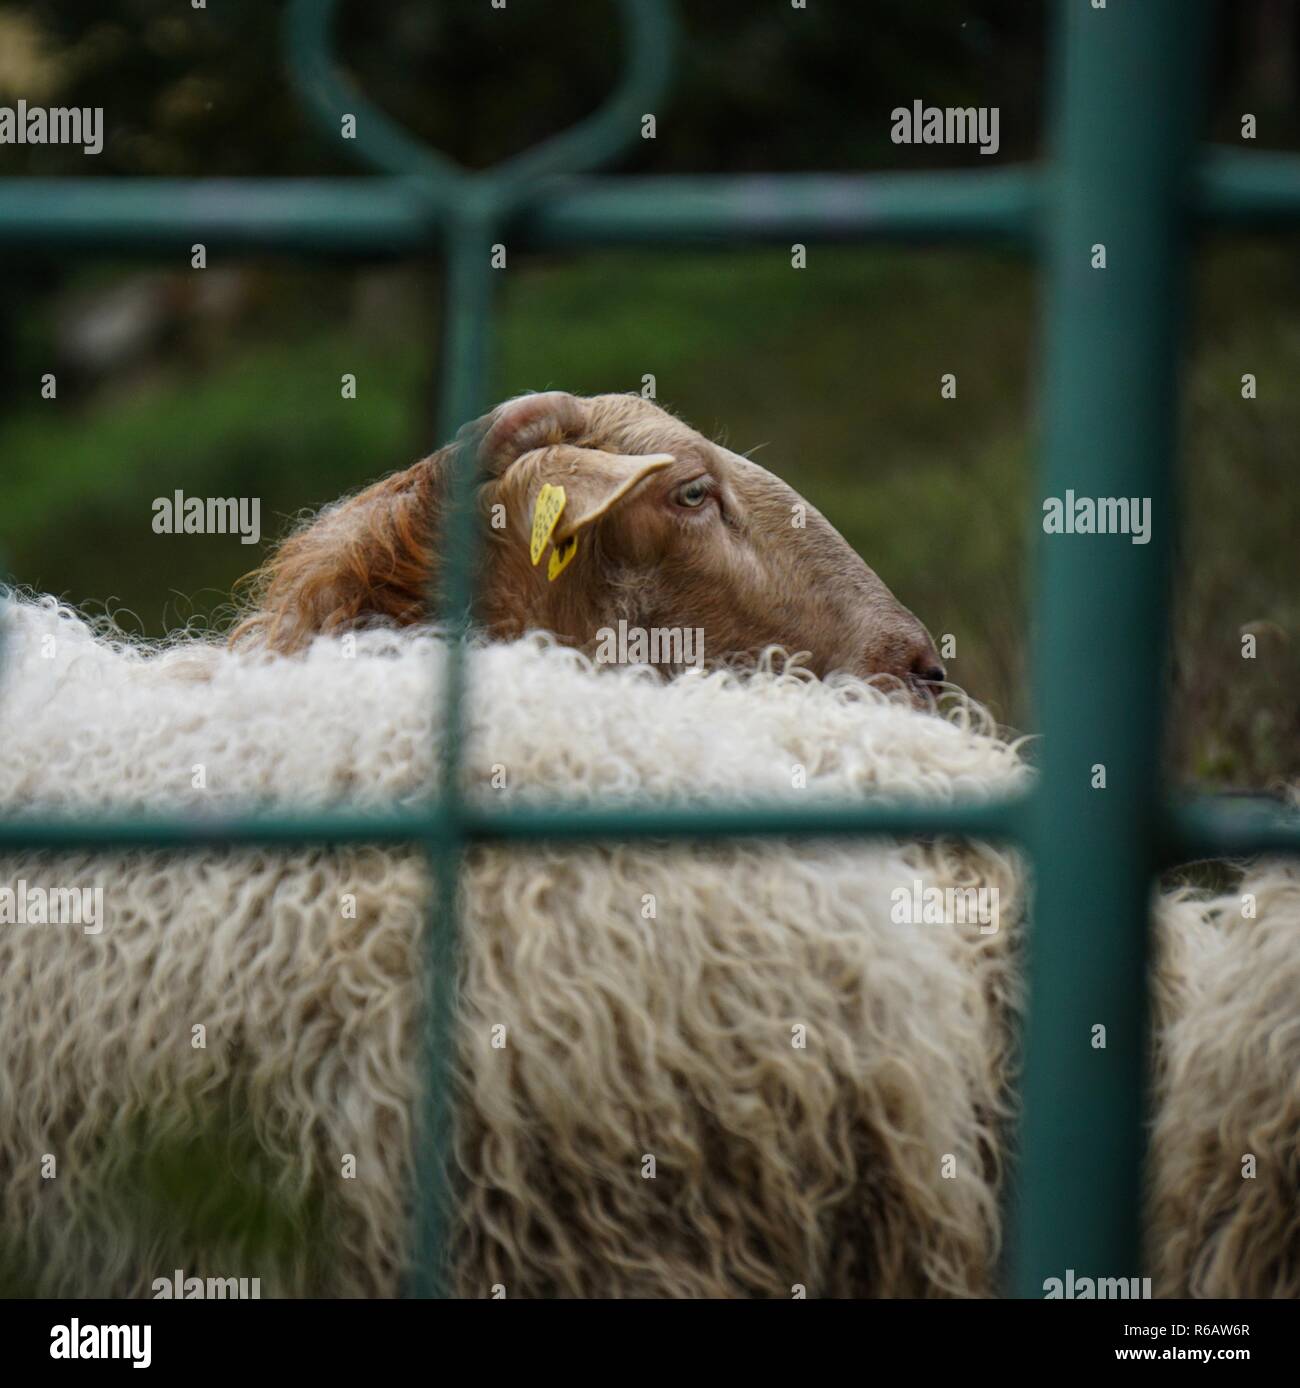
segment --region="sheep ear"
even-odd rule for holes
[[[565,505],[551,536],[557,543],[569,539],[605,516],[632,494],[647,478],[666,469],[676,461],[672,454],[629,455],[611,454],[597,450],[562,448],[549,451],[555,456],[550,466],[539,469],[542,482],[565,488]]]
[[[555,577],[573,557],[577,535],[622,505],[650,477],[671,466],[675,460],[672,454],[620,455],[593,449],[564,446],[538,449],[512,467],[500,481],[497,495],[506,500],[509,513],[514,517],[512,532],[523,539],[536,566],[548,546],[552,547],[550,577]]]
[[[477,440],[477,457],[482,471],[490,477],[499,478],[513,463],[530,452],[580,438],[588,423],[585,402],[566,392],[552,391],[517,397],[461,429],[460,440]]]

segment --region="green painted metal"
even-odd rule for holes
[[[452,831],[432,845],[435,903],[425,949],[428,971],[425,994],[429,1001],[421,1032],[426,1091],[417,1130],[414,1259],[408,1285],[413,1296],[438,1296],[446,1288],[451,1182],[447,1168],[453,1135],[453,1060],[458,931],[458,894],[464,808],[459,793],[461,756],[464,740],[465,655],[470,623],[477,531],[472,522],[475,470],[472,448],[463,445],[456,453],[443,545],[445,591],[441,594],[448,646],[442,702],[445,731],[440,779],[445,825]],[[494,228],[489,212],[468,207],[455,218],[447,260],[441,403],[444,436],[484,412],[492,297],[491,248]]]
[[[675,25],[670,7],[655,0],[617,0],[626,33],[623,72],[618,88],[591,117],[486,171],[471,174],[412,138],[334,70],[331,31],[339,0],[295,0],[288,13],[288,49],[294,83],[328,139],[338,138],[343,114],[356,115],[356,138],[343,146],[367,167],[415,177],[422,193],[448,213],[456,210],[468,182],[490,189],[501,207],[515,204],[539,179],[600,168],[624,151],[635,136],[642,114],[659,110],[671,77]]]
[[[581,805],[499,810],[463,805],[454,822],[436,802],[425,813],[215,817],[192,821],[164,818],[60,819],[21,816],[0,821],[0,852],[53,847],[86,851],[162,846],[179,851],[230,844],[270,846],[307,841],[342,843],[440,842],[458,835],[471,842],[607,841],[635,837],[689,840],[716,834],[734,837],[890,837],[943,834],[1022,842],[1035,804],[1032,799],[953,804],[868,802],[794,808],[690,803],[596,808]],[[1294,812],[1272,804],[1226,804],[1205,796],[1165,808],[1160,825],[1158,867],[1204,859],[1274,853],[1300,855],[1300,822]]]
[[[1245,858],[1260,854],[1300,856],[1300,819],[1295,812],[1272,803],[1222,802],[1202,796],[1166,808],[1162,864],[1168,866],[1200,860],[1227,858]]]
[[[1046,251],[1047,306],[1043,497],[1149,497],[1151,542],[1137,545],[1129,535],[1041,535],[1036,681],[1043,770],[1028,840],[1036,865],[1025,1061],[1022,1183],[1016,1225],[1016,1288],[1023,1296],[1043,1296],[1046,1278],[1138,1276],[1149,895],[1159,847],[1162,706],[1169,555],[1175,518],[1172,491],[1181,318],[1187,273],[1188,210],[1206,17],[1202,0],[1147,0],[1135,6],[1068,5],[1058,37],[1057,88],[1061,95]]]
[[[527,215],[506,217],[512,249],[641,244],[714,244],[798,240],[809,244],[910,239],[931,242],[1003,241],[1033,249],[1038,242],[1047,175],[1039,168],[1006,168],[985,173],[815,174],[557,178],[524,204]],[[322,179],[12,178],[0,182],[0,247],[111,255],[177,252],[199,238],[229,257],[279,251],[305,255],[369,257],[421,253],[443,246],[448,213],[410,175]],[[1202,159],[1191,212],[1209,226],[1267,228],[1300,222],[1300,156],[1214,151]]]
[[[49,846],[87,850],[161,845],[177,849],[201,849],[223,844],[284,844],[305,840],[346,842],[440,842],[459,836],[478,842],[608,840],[638,836],[662,839],[690,839],[708,835],[854,837],[945,833],[995,839],[1018,839],[1024,802],[1011,800],[948,805],[873,802],[791,808],[738,805],[665,804],[595,808],[585,805],[489,810],[457,801],[455,809],[434,804],[423,814],[280,817],[209,819],[198,822],[169,819],[0,820],[0,851]]]
[[[1201,218],[1211,225],[1230,228],[1240,227],[1258,229],[1293,227],[1300,221],[1300,155],[1267,152],[1247,152],[1237,149],[1216,149],[1200,162],[1196,207]]]
[[[1222,150],[1195,155],[1195,100],[1203,48],[1204,0],[1152,0],[1098,11],[1080,0],[1057,0],[1060,125],[1053,164],[976,173],[587,178],[632,144],[644,112],[661,113],[672,65],[672,9],[662,0],[618,0],[627,33],[625,72],[613,96],[586,122],[490,170],[470,173],[409,137],[335,71],[330,37],[337,0],[292,0],[286,25],[293,81],[328,139],[338,138],[344,113],[357,116],[357,139],[344,145],[373,175],[361,178],[287,180],[15,179],[0,185],[0,246],[15,255],[181,253],[202,239],[213,254],[442,255],[447,269],[440,416],[444,439],[488,404],[494,241],[516,247],[895,240],[1000,240],[1046,256],[1048,288],[1044,495],[1151,496],[1156,526],[1151,545],[1056,535],[1042,546],[1036,682],[1044,739],[1043,776],[1028,798],[960,804],[581,806],[487,810],[459,797],[464,664],[474,553],[469,455],[458,456],[447,534],[443,613],[450,635],[440,799],[407,813],[274,816],[180,822],[156,818],[0,820],[0,850],[368,842],[413,843],[429,854],[435,879],[423,1048],[428,1084],[418,1148],[412,1292],[425,1296],[446,1290],[450,1043],[455,999],[457,875],[463,848],[473,842],[591,841],[635,837],[964,835],[1022,843],[1036,862],[1023,1154],[1015,1210],[1014,1289],[1039,1297],[1045,1276],[1136,1273],[1147,892],[1155,869],[1189,858],[1300,850],[1300,820],[1276,808],[1162,800],[1158,756],[1179,319],[1185,276],[1184,234],[1190,224],[1272,226],[1300,222],[1300,158]],[[1090,246],[1107,244],[1107,270],[1090,268]],[[1092,1025],[1107,1026],[1106,1051],[1091,1048]],[[1106,765],[1107,789],[1092,790],[1092,766]]]
[[[291,78],[304,106],[319,125],[326,142],[341,140],[343,117],[355,117],[355,137],[343,140],[341,148],[368,168],[411,177],[413,186],[447,206],[461,172],[451,160],[417,141],[368,100],[362,91],[337,71],[333,54],[333,28],[337,16],[338,0],[315,0],[314,4],[294,0],[286,13],[286,47]]]
[[[798,239],[808,244],[913,237],[931,241],[1004,240],[1028,246],[1033,237],[1041,175],[1032,170],[1010,169],[1002,172],[880,175],[750,175],[668,178],[564,177],[511,203],[502,218],[512,249],[633,244],[720,244]],[[324,179],[7,179],[0,187],[0,247],[30,248],[36,238],[51,250],[122,254],[178,252],[199,238],[222,255],[252,255],[271,251],[364,257],[421,252],[444,245],[452,211],[426,195],[412,176]]]

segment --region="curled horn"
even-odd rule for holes
[[[490,476],[498,477],[517,459],[536,449],[580,438],[586,427],[587,418],[583,403],[567,392],[551,391],[517,397],[503,404],[490,414],[466,427],[471,435],[481,435],[478,447],[478,459],[481,469]]]

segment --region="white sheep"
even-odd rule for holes
[[[825,1295],[971,1295],[995,1291],[1003,1179],[1012,1136],[1022,870],[1009,853],[943,839],[921,843],[723,842],[471,849],[465,862],[457,1032],[452,1287],[462,1295]],[[43,1291],[148,1294],[158,1278],[259,1276],[264,1294],[394,1294],[411,1256],[411,1174],[419,1075],[420,942],[432,899],[425,860],[414,849],[316,848],[11,855],[0,862],[0,893],[102,886],[102,924],[0,924],[0,1163],[8,1264]],[[411,807],[432,787],[442,727],[436,697],[446,644],[424,628],[317,639],[300,659],[185,645],[160,654],[100,640],[74,615],[48,602],[8,604],[1,709],[0,809],[211,814],[249,805]],[[1022,758],[968,704],[928,717],[849,677],[817,682],[796,670],[689,674],[667,683],[645,671],[595,670],[581,655],[536,637],[472,651],[465,787],[490,806],[593,797],[643,804],[661,797],[778,802],[918,793],[944,799],[1009,793],[1028,783]],[[1231,924],[1226,905],[1179,898],[1162,907],[1152,1261],[1162,1290],[1295,1291],[1295,1230],[1278,1213],[1296,1158],[1300,885],[1276,867],[1260,878],[1261,921]],[[213,1132],[231,1135],[281,1209],[322,1241],[314,1256],[257,1240],[256,1220],[141,1220],[140,1144],[196,1159]],[[998,925],[899,922],[898,903],[921,887],[997,889]],[[1246,1196],[1224,1174],[1241,1169],[1232,1112],[1250,1129],[1263,1181]],[[1245,1071],[1269,1121],[1250,1120],[1234,1089]]]

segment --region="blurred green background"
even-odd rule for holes
[[[782,475],[827,514],[933,633],[956,638],[950,674],[1012,727],[1033,728],[1024,675],[1033,607],[1029,563],[1038,529],[1031,493],[1040,316],[1034,268],[1007,253],[810,247],[807,270],[791,271],[788,249],[512,254],[502,283],[495,399],[527,389],[634,390],[653,373],[661,403]],[[191,271],[187,255],[167,263],[25,256],[0,262],[0,539],[13,579],[150,634],[226,621],[231,587],[294,517],[432,450],[438,307],[436,264],[221,260]],[[1179,778],[1211,786],[1268,788],[1300,776],[1300,483],[1294,462],[1300,422],[1300,237],[1206,241],[1199,250],[1189,354],[1170,759]],[[1017,0],[817,0],[807,9],[720,0],[683,4],[683,54],[676,100],[621,168],[638,173],[992,167],[1042,154],[1047,76],[1043,5]],[[284,79],[279,5],[227,0],[204,11],[156,0],[0,4],[0,101],[104,106],[105,153],[0,145],[0,174],[294,175],[356,172],[301,114]],[[528,145],[591,111],[611,86],[618,41],[612,6],[393,0],[380,8],[343,4],[339,55],[370,97],[431,144],[476,167]],[[1261,148],[1296,148],[1297,12],[1290,0],[1245,0],[1220,7],[1209,133],[1238,144],[1243,111],[1258,115]],[[889,143],[890,109],[916,100],[1000,107],[1001,153]],[[189,496],[260,496],[264,542],[152,533],[153,499],[181,488]],[[58,375],[57,400],[39,398],[45,371]],[[1244,372],[1257,375],[1259,399],[1240,398]],[[957,399],[940,399],[940,376],[957,375]],[[342,373],[356,373],[357,399],[340,398]],[[1245,630],[1258,636],[1255,660],[1240,655]]]

